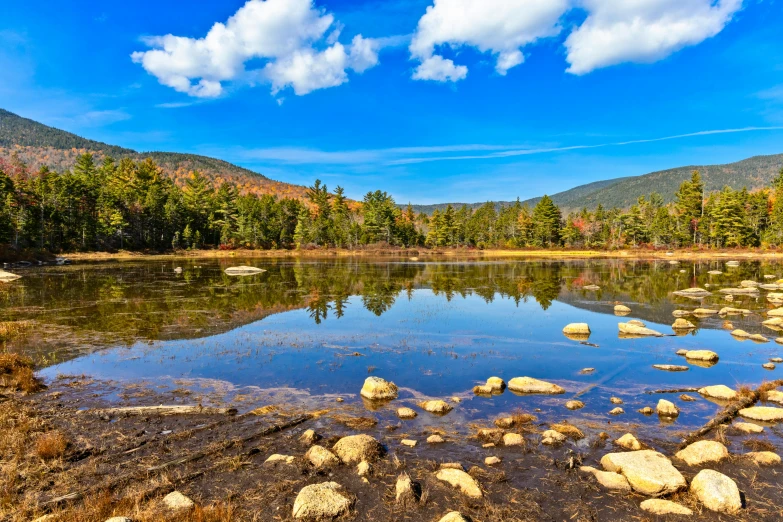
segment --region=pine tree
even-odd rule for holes
[[[548,195],[544,195],[534,209],[532,214],[533,228],[533,235],[537,246],[556,246],[560,240],[561,221],[562,217],[559,209]]]
[[[783,167],[772,182],[772,195],[773,199],[769,217],[769,225],[764,236],[766,241],[770,244],[776,246],[783,245]]]
[[[704,186],[699,172],[694,170],[690,181],[684,181],[675,196],[676,200],[675,207],[678,214],[680,234],[685,242],[698,243],[699,224],[704,212]]]

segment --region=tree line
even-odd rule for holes
[[[410,205],[403,210],[386,191],[369,191],[360,203],[348,200],[341,186],[332,191],[318,180],[307,190],[305,200],[267,195],[244,194],[230,181],[216,186],[197,171],[190,174],[181,186],[174,183],[151,158],[141,160],[105,158],[99,165],[91,154],[80,155],[72,169],[59,173],[44,167],[33,173],[20,161],[0,161],[0,245],[60,252],[124,249],[157,251],[196,248],[246,248],[279,249],[327,247],[352,248],[377,244],[405,247],[546,248],[557,247],[615,249],[631,246],[678,247],[701,246],[719,248],[783,245],[783,168],[769,188],[755,191],[726,189],[706,195],[699,172],[681,184],[673,202],[666,204],[658,193],[640,199],[628,209],[584,209],[564,215],[550,197],[545,196],[532,208],[519,202],[498,207],[491,201],[476,209],[447,207],[429,215],[415,213]]]

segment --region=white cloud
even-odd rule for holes
[[[419,21],[410,48],[411,56],[422,63],[413,74],[414,79],[445,81],[459,81],[467,76],[467,67],[459,65],[437,53],[438,46],[446,45],[456,49],[462,46],[476,47],[480,52],[489,52],[496,56],[496,71],[503,76],[510,69],[524,62],[523,48],[539,39],[557,35],[560,31],[559,19],[569,8],[570,0],[435,0]]]
[[[342,27],[334,21],[334,16],[315,6],[312,0],[250,0],[224,23],[216,22],[203,39],[170,35],[149,37],[142,40],[152,49],[131,54],[133,61],[140,64],[162,84],[194,97],[210,98],[220,96],[224,91],[224,83],[246,77],[259,77],[272,84],[273,94],[290,86],[298,96],[315,90],[340,85],[348,80],[347,69],[360,73],[378,64],[379,41],[357,35],[347,47],[337,41]],[[261,69],[250,71],[245,70],[245,63],[252,59],[267,60]]]
[[[582,5],[588,13],[586,21],[569,35],[565,43],[567,50],[568,72],[575,74],[585,74],[599,68],[626,62],[650,63],[666,57],[684,47],[697,44],[719,33],[742,6],[742,0],[619,0],[583,0]]]

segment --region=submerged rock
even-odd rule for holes
[[[721,400],[735,400],[738,396],[737,392],[724,385],[711,385],[713,386],[708,386],[698,389],[698,393],[704,396]]]
[[[427,438],[427,442],[430,444],[437,444],[445,442],[443,438],[439,435],[437,434],[433,434]]]
[[[483,495],[478,482],[465,472],[458,469],[440,469],[436,474],[436,478],[441,481],[449,484],[460,491],[467,496],[473,498],[481,498]]]
[[[383,455],[384,449],[380,442],[370,435],[362,434],[342,437],[333,447],[334,453],[346,464],[354,464],[363,461],[371,462],[377,459]]]
[[[398,388],[393,382],[387,381],[379,377],[371,376],[366,379],[360,393],[362,397],[372,400],[390,400],[398,398]]]
[[[656,369],[664,371],[677,372],[681,372],[690,370],[688,366],[674,365],[659,364],[655,364],[651,366]]]
[[[648,499],[640,503],[640,508],[645,511],[658,515],[693,515],[693,511],[686,507],[671,501],[662,499]]]
[[[162,500],[164,505],[170,510],[175,511],[188,510],[194,507],[195,503],[190,498],[178,491],[173,491],[165,496]]]
[[[601,458],[601,465],[605,470],[619,473],[626,477],[632,488],[639,493],[651,496],[659,496],[671,494],[685,487],[687,483],[682,475],[664,455],[652,450],[641,450],[621,453],[610,453]]]
[[[732,426],[739,431],[743,433],[750,434],[756,434],[764,432],[764,428],[755,424],[742,422],[735,422]]]
[[[739,411],[739,415],[745,418],[758,421],[767,422],[778,422],[783,421],[783,408],[759,406],[748,407]]]
[[[561,394],[566,392],[562,387],[554,384],[529,377],[517,377],[512,379],[508,383],[508,387],[512,392],[527,394]]]
[[[453,408],[450,404],[442,400],[431,400],[429,401],[424,401],[418,405],[423,409],[431,413],[440,415],[444,415],[451,411]]]
[[[620,415],[625,413],[623,408],[619,407],[617,407],[609,411],[609,414],[612,415]]]
[[[623,404],[623,400],[621,398],[615,397],[611,397],[609,401],[613,404]]]
[[[729,457],[728,449],[721,443],[716,441],[701,440],[691,444],[676,453],[675,457],[683,461],[690,466],[700,466],[707,463],[719,462]]]
[[[648,406],[646,407],[644,407],[638,410],[639,413],[646,415],[652,415],[654,412],[653,408],[652,408]]]
[[[781,464],[781,457],[775,453],[770,451],[759,451],[757,452],[751,452],[744,454],[744,457],[748,458],[758,465],[763,466],[768,466],[777,465]]]
[[[699,472],[694,478],[691,483],[690,490],[708,509],[718,512],[730,514],[735,514],[741,510],[742,506],[741,498],[739,490],[735,482],[730,478],[714,470],[704,469]]]
[[[297,496],[294,502],[292,515],[296,519],[312,521],[331,520],[341,516],[348,512],[353,505],[354,501],[340,484],[332,481],[319,484],[315,484],[304,487]]]
[[[679,397],[679,399],[685,402],[692,402],[696,401],[696,399],[686,394],[681,394]]]

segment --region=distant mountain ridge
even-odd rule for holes
[[[727,186],[737,190],[747,187],[751,191],[769,186],[783,165],[783,153],[774,155],[756,156],[733,163],[718,165],[693,165],[669,169],[636,176],[599,181],[581,185],[565,191],[549,195],[564,212],[574,211],[585,207],[592,210],[600,204],[607,208],[617,207],[627,208],[634,204],[640,196],[647,196],[654,192],[659,193],[667,203],[673,201],[680,184],[691,177],[693,171],[698,169],[704,181],[706,193],[718,191]],[[437,208],[443,210],[449,203],[428,205],[412,205],[415,211],[430,214]],[[537,197],[521,202],[533,206],[541,199]],[[513,204],[513,201],[497,201],[496,206]],[[466,204],[472,208],[479,208],[483,203]],[[463,206],[458,203],[451,206]]]
[[[152,158],[176,183],[182,183],[191,171],[198,170],[217,184],[227,181],[237,184],[242,192],[260,194],[272,194],[284,197],[304,198],[306,187],[272,180],[261,174],[218,159],[199,155],[170,152],[141,152],[84,138],[69,132],[54,128],[21,116],[0,108],[0,156],[8,159],[14,154],[34,171],[44,165],[58,171],[70,169],[79,155],[88,152],[95,154],[99,161],[104,157],[110,156],[118,160],[127,157],[137,160]]]

